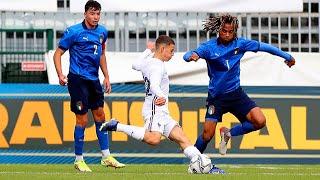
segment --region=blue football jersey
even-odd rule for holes
[[[250,51],[254,52],[261,51],[265,51],[284,58],[287,60],[291,60],[291,56],[277,48],[265,43],[263,43],[253,40],[247,40],[243,38],[237,38],[232,41],[226,45],[219,42],[217,38],[214,38],[210,40],[201,44],[197,49],[189,51],[184,55],[184,60],[188,62],[192,53],[197,53],[199,57],[205,59],[207,64],[208,74],[210,80],[209,85],[209,92],[213,98],[214,97],[220,94],[224,94],[235,90],[240,87],[240,61],[243,56],[245,52]]]
[[[69,50],[70,58],[70,63],[69,72],[75,74],[79,75],[85,79],[94,80],[99,79],[98,72],[100,65],[100,58],[102,54],[103,48],[106,41],[108,32],[106,28],[100,25],[99,25],[94,29],[88,29],[83,20],[83,22],[72,26],[66,29],[59,43],[59,48],[65,50]]]

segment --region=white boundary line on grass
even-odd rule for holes
[[[269,172],[255,173],[246,173],[240,172],[242,173],[235,172],[231,172],[233,173],[228,173],[225,175],[261,175],[280,176],[290,176],[294,175],[299,176],[320,176],[320,173],[299,173],[301,172],[295,173],[280,173]],[[75,175],[75,173],[71,172],[70,173],[66,172],[32,172],[14,171],[0,171],[0,174],[14,174],[37,175]],[[126,172],[108,172],[108,174],[113,174],[118,175],[116,174],[123,175],[127,174],[138,175],[175,175],[190,176],[191,174],[186,173],[182,173],[176,172],[178,173],[166,172],[152,172],[144,173]],[[106,174],[104,173],[94,172],[94,174]]]
[[[211,154],[205,154],[212,158],[312,158],[317,159],[315,158],[320,158],[320,154],[228,154],[223,156],[221,155],[215,154],[209,153]],[[117,157],[139,157],[158,158],[181,158],[186,157],[181,153],[113,153],[112,155],[116,156]],[[1,152],[0,156],[74,156],[74,154],[72,153],[19,153]],[[85,153],[85,156],[90,157],[99,157],[102,155],[99,153]]]
[[[320,99],[320,95],[300,95],[294,94],[290,95],[280,94],[254,94],[248,93],[249,97],[254,98],[265,98],[286,99]],[[22,97],[26,96],[31,97],[41,97],[45,96],[52,97],[69,97],[69,93],[0,93],[0,96],[11,97]],[[168,97],[201,97],[205,98],[207,97],[207,93],[172,93],[168,95],[170,96]],[[105,94],[106,97],[145,97],[145,93],[112,93],[110,94]]]

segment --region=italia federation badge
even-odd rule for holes
[[[214,105],[211,105],[209,106],[207,111],[209,115],[210,115],[214,114],[215,110],[215,109]]]
[[[80,111],[84,108],[83,107],[82,101],[77,101],[76,104],[77,109]]]
[[[102,44],[104,37],[102,34],[99,36],[100,43]]]
[[[234,51],[234,55],[237,55],[239,51],[239,48],[235,48]]]

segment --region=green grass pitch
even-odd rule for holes
[[[230,179],[241,180],[254,179],[276,180],[296,179],[303,180],[320,179],[320,165],[220,165],[220,167],[228,173],[224,175],[188,174],[187,171],[187,165],[147,164],[127,164],[127,167],[121,169],[107,168],[94,164],[89,164],[89,166],[93,172],[91,173],[82,173],[78,172],[74,169],[72,164],[68,165],[64,164],[54,164],[56,165],[48,164],[0,164],[0,179],[7,179],[11,180],[13,179],[26,180],[33,179],[31,180],[42,179],[96,179],[109,180],[120,179],[157,180],[179,179],[183,180],[192,179],[219,179],[223,180]]]

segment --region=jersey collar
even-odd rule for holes
[[[85,22],[85,20],[83,20],[82,23],[82,27],[87,30],[89,30],[86,25]],[[93,29],[97,29],[98,25],[98,23],[95,28]]]

